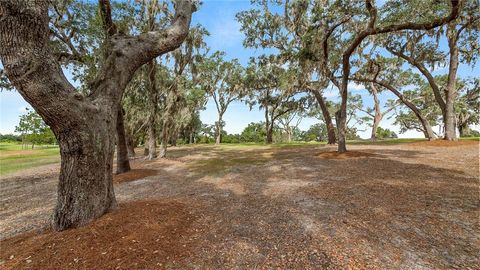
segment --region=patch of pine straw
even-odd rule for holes
[[[1,241],[0,260],[3,264],[0,268],[5,269],[148,269],[183,268],[178,263],[183,259],[193,255],[196,235],[200,233],[198,229],[194,229],[192,225],[198,218],[185,204],[173,200],[141,201],[124,204],[120,204],[118,208],[90,224],[80,228],[57,232],[48,231],[40,234],[30,233]]]
[[[157,170],[149,169],[132,169],[130,171],[116,175],[113,176],[113,182],[116,183],[120,183],[133,181],[147,177],[157,175]]]
[[[349,151],[342,153],[340,153],[336,151],[330,151],[326,152],[321,152],[315,156],[324,159],[339,159],[343,160],[346,159],[359,158],[363,158],[375,156],[375,154],[370,153],[366,152],[356,151]]]

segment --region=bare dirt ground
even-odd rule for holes
[[[377,145],[349,146],[353,154],[335,155],[331,146],[261,147],[216,147],[212,146],[180,147],[172,149],[168,160],[144,161],[138,158],[132,165],[139,171],[115,178],[115,185],[119,208],[87,226],[58,233],[45,229],[55,200],[58,166],[52,165],[2,178],[0,188],[0,269],[269,269],[273,268],[302,269],[480,269],[479,142],[471,142],[443,147],[442,143],[420,143],[397,145]]]

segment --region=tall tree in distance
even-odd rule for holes
[[[217,110],[218,118],[215,124],[216,130],[216,144],[221,144],[222,129],[224,125],[223,116],[232,102],[241,99],[244,93],[243,88],[243,80],[244,74],[242,66],[239,63],[237,59],[229,61],[224,61],[225,53],[221,52],[215,52],[213,55],[206,59],[204,61],[200,67],[200,74],[199,79],[203,88],[204,88],[213,100]]]
[[[112,180],[113,157],[115,142],[115,127],[119,104],[126,86],[138,68],[154,58],[180,46],[188,31],[192,14],[196,8],[192,1],[184,0],[175,2],[175,14],[169,27],[160,31],[156,31],[134,35],[119,32],[112,19],[109,0],[99,0],[99,6],[103,16],[103,22],[109,33],[108,44],[108,55],[101,65],[94,79],[89,86],[89,95],[82,95],[67,80],[49,44],[50,36],[48,1],[24,1],[8,0],[0,2],[0,57],[7,76],[10,81],[23,97],[39,114],[52,129],[60,144],[61,164],[57,201],[53,217],[53,227],[57,230],[80,226],[95,219],[116,206]]]

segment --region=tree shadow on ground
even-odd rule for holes
[[[413,164],[424,158],[425,151],[381,149],[366,150],[374,156],[344,160],[329,160],[316,157],[319,151],[329,151],[320,147],[296,149],[225,150],[213,147],[198,150],[199,160],[188,160],[189,151],[178,153],[175,161],[155,161],[149,166],[156,166],[159,175],[115,186],[119,201],[158,200],[179,202],[193,217],[188,225],[190,230],[176,235],[187,248],[170,266],[174,268],[309,268],[422,268],[479,267],[479,241],[477,220],[480,207],[478,199],[478,181],[459,170],[444,169],[425,164]],[[124,220],[125,224],[136,224],[137,231],[152,230],[171,219],[168,215],[146,223],[142,216]],[[35,251],[48,259],[54,259],[55,255],[39,248]],[[113,246],[107,241],[106,246],[128,252],[128,246]],[[39,245],[45,247],[53,242],[45,237]],[[102,258],[100,253],[91,255],[87,260],[98,260]],[[165,247],[161,250],[167,256],[176,252]],[[73,261],[75,254],[66,254],[65,261]],[[167,238],[176,234],[172,231],[162,232]],[[120,234],[111,236],[118,240]],[[2,259],[9,255],[2,252]]]

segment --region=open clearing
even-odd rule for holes
[[[332,146],[304,145],[286,147],[266,146],[201,146],[172,148],[169,159],[149,161],[138,158],[132,163],[135,170],[127,175],[120,175],[115,178],[115,190],[119,205],[117,209],[85,227],[54,233],[47,229],[49,216],[55,202],[58,164],[47,165],[1,177],[0,196],[1,268],[6,269],[238,269],[266,269],[278,267],[293,269],[344,269],[348,267],[362,269],[445,269],[449,268],[480,269],[479,141],[456,143],[422,143],[391,145],[350,145],[351,154],[340,156],[326,152],[336,150]]]

